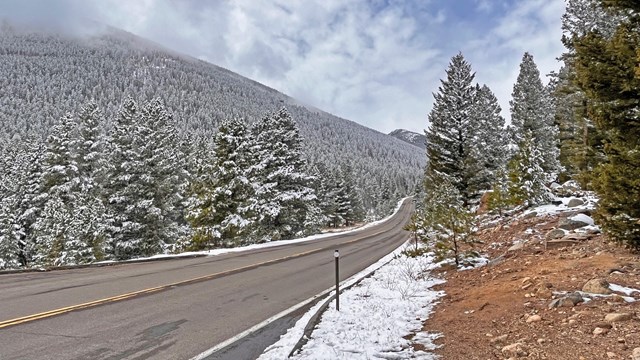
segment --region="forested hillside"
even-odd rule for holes
[[[115,28],[83,38],[21,30],[4,23],[0,31],[0,193],[2,200],[0,208],[0,267],[79,263],[102,259],[125,258],[187,248],[205,248],[296,237],[326,226],[350,225],[354,221],[377,219],[388,214],[399,198],[412,193],[422,174],[425,161],[422,151],[393,137],[306,106],[270,88],[213,65],[175,53]],[[220,137],[218,130],[223,123],[239,132],[236,145],[248,151],[241,156]],[[244,200],[227,198],[225,186],[244,186],[250,192]],[[269,159],[267,147],[281,155],[283,160]],[[229,160],[243,157],[246,162],[229,168]],[[284,189],[271,185],[291,181]],[[229,177],[228,171],[237,171],[237,177]],[[233,178],[245,183],[232,185]]]

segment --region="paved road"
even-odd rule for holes
[[[218,256],[47,272],[0,275],[0,360],[19,359],[188,359],[300,302],[305,300],[332,286],[334,280],[333,267],[333,252],[337,247],[341,253],[341,278],[345,279],[372,264],[405,241],[408,235],[402,228],[409,218],[413,206],[408,199],[396,215],[384,223],[361,231],[309,242]],[[84,308],[72,307],[83,303]]]

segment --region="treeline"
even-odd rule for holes
[[[462,54],[454,56],[446,72],[447,76],[435,96],[435,104],[429,116],[429,127],[426,131],[428,161],[425,172],[424,201],[411,227],[441,256],[453,254],[458,264],[465,243],[472,241],[475,211],[480,203],[499,213],[509,209],[549,203],[553,197],[548,186],[554,181],[576,180],[586,189],[595,190],[600,199],[596,213],[598,222],[611,239],[635,249],[640,249],[640,99],[640,70],[637,50],[640,46],[640,5],[626,1],[569,0],[563,20],[564,35],[562,40],[568,51],[562,55],[563,68],[544,86],[531,54],[524,54],[510,104],[511,124],[505,128],[496,99],[487,87],[473,84],[474,74]]]
[[[34,137],[15,140],[1,151],[0,174],[0,269],[52,265],[79,264],[103,260],[118,260],[169,252],[227,247],[302,236],[318,232],[321,227],[349,225],[365,218],[366,213],[346,166],[337,172],[328,171],[320,164],[309,164],[302,154],[302,137],[286,108],[266,116],[249,128],[240,119],[224,121],[213,139],[179,137],[173,118],[159,98],[141,106],[128,97],[123,103],[111,129],[105,131],[105,117],[95,103],[86,104],[76,115],[68,114],[55,123],[45,143]]]

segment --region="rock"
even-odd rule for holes
[[[553,205],[558,206],[563,204],[564,203],[560,200],[552,200],[551,203]]]
[[[617,354],[616,354],[612,352],[607,352],[607,357],[610,359],[616,359],[618,358]]]
[[[545,235],[545,239],[549,240],[558,239],[563,237],[566,235],[566,231],[562,229],[557,229],[557,228],[547,232]]]
[[[505,356],[512,357],[522,357],[527,356],[526,348],[525,348],[524,344],[520,343],[513,343],[502,348],[501,351]]]
[[[567,207],[575,207],[579,206],[584,205],[584,201],[580,199],[576,198],[571,198],[567,204]]]
[[[571,233],[562,238],[562,240],[582,241],[585,241],[590,239],[594,236],[593,234],[579,233]]]
[[[497,265],[504,262],[505,258],[503,255],[501,255],[495,258],[496,259],[491,259],[487,264],[488,267],[496,266]]]
[[[574,220],[570,218],[562,218],[558,223],[558,228],[566,230],[573,230],[589,225],[589,224],[583,221],[578,220]]]
[[[570,180],[557,187],[553,190],[557,195],[565,197],[572,196],[581,196],[581,188],[578,182],[574,180]]]
[[[542,318],[541,316],[536,314],[536,315],[529,316],[526,321],[526,323],[529,323],[538,322],[542,320]]]
[[[550,240],[546,242],[546,249],[549,250],[555,249],[559,249],[572,246],[579,244],[579,242],[575,240],[571,240],[562,238],[564,239],[558,239]]]
[[[596,327],[606,329],[611,329],[613,325],[607,322],[599,322],[595,324],[594,323],[594,327]]]
[[[503,343],[507,340],[508,336],[509,335],[505,334],[490,339],[490,343],[492,344],[496,344]]]
[[[633,315],[629,313],[611,313],[606,315],[604,320],[607,322],[618,322],[627,321],[632,319]]]
[[[608,333],[609,331],[609,329],[597,327],[593,330],[593,335],[604,335]]]
[[[583,286],[582,291],[588,293],[608,295],[612,293],[609,287],[609,283],[603,279],[596,278],[590,280]]]
[[[534,211],[526,214],[521,218],[526,219],[530,219],[534,218],[538,215],[537,212]]]
[[[510,252],[521,250],[524,248],[524,243],[520,242],[518,242],[511,246],[507,251]]]
[[[560,298],[554,300],[549,304],[548,308],[551,309],[559,307],[573,307],[580,303],[585,301],[579,293],[572,293],[564,296]]]
[[[569,218],[569,220],[581,222],[585,223],[588,225],[596,225],[592,217],[588,215],[583,213],[579,213]]]
[[[640,347],[637,347],[633,349],[631,357],[632,360],[640,360]]]

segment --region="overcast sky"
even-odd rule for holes
[[[279,90],[305,103],[384,132],[399,128],[420,132],[426,127],[435,92],[451,57],[461,51],[476,72],[476,81],[487,84],[499,98],[504,116],[508,118],[508,104],[520,61],[525,51],[531,52],[543,75],[559,68],[556,58],[562,51],[560,21],[565,6],[563,0],[345,0],[229,0],[225,1],[179,0],[0,0],[0,16],[37,22],[70,25],[77,19],[88,18],[114,26],[152,40],[165,46],[226,68]]]

